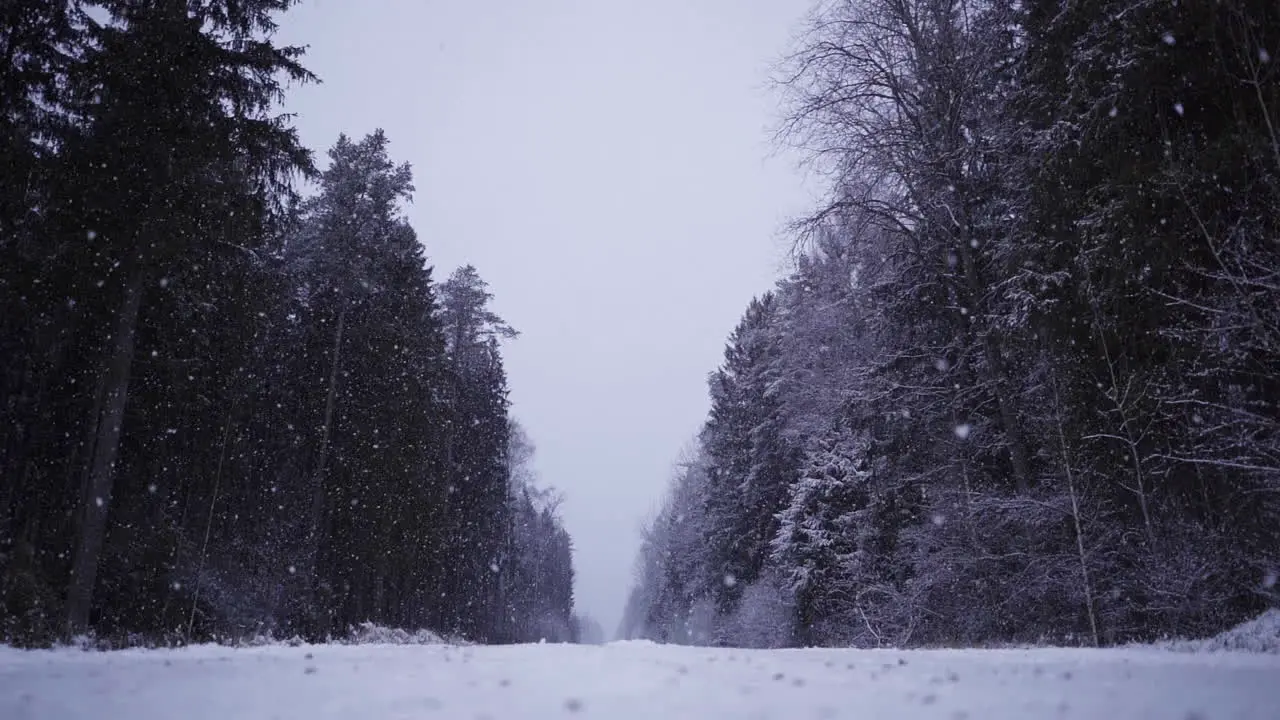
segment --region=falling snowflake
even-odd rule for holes
[[[289,574],[296,574],[296,568],[294,565],[290,565],[289,564],[288,569]]]
[[[96,507],[102,507],[105,503],[104,499],[99,496],[94,499]]]
[[[1113,106],[1110,109],[1108,113],[1109,117],[1114,118],[1118,115],[1118,108]]]
[[[492,572],[496,573],[499,571],[499,567],[497,563],[490,563],[489,568]]]
[[[1179,101],[1173,105],[1175,112],[1180,116],[1184,115],[1184,106]]]
[[[723,580],[725,587],[731,588],[737,585],[737,580],[735,576],[731,574],[725,574]]]
[[[157,485],[154,483],[150,483],[147,488],[149,493],[153,494],[157,492]]]
[[[1273,588],[1277,583],[1278,577],[1276,571],[1270,571],[1265,574],[1262,583],[1263,587],[1267,589]]]
[[[164,277],[159,280],[159,284],[161,288],[167,288],[170,283],[169,277]]]
[[[945,515],[937,513],[932,516],[931,520],[934,525],[939,527],[945,524],[946,520]]]
[[[955,426],[954,431],[955,434],[959,439],[964,440],[968,438],[972,429],[970,424],[964,423]]]
[[[1176,40],[1172,33],[1166,31],[1162,36],[1162,41],[1167,45],[1172,46],[1176,44]]]
[[[1269,63],[1271,59],[1270,53],[1264,48],[1259,48],[1258,55],[1260,62],[1264,63]]]
[[[939,358],[935,361],[934,366],[937,370],[941,372],[945,371],[949,369],[949,365],[948,361],[944,358]]]

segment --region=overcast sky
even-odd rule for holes
[[[305,63],[324,83],[293,90],[287,103],[305,142],[322,156],[341,131],[358,138],[380,126],[387,132],[395,159],[413,164],[417,191],[409,214],[440,280],[460,264],[473,263],[495,292],[495,309],[523,334],[504,348],[515,413],[537,445],[536,468],[542,482],[564,491],[563,517],[575,543],[576,604],[614,634],[629,589],[640,523],[658,503],[678,452],[697,431],[707,411],[705,376],[719,363],[725,339],[752,296],[768,288],[786,263],[785,221],[806,208],[808,195],[793,157],[778,153],[769,138],[779,105],[767,82],[774,62],[786,51],[811,0],[305,0],[282,19],[281,40],[310,46]]]

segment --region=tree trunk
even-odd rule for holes
[[[145,271],[141,259],[134,259],[132,269],[129,273],[122,305],[111,340],[110,350],[102,378],[102,401],[100,407],[95,407],[93,446],[89,459],[89,468],[83,488],[80,521],[67,597],[67,629],[70,636],[85,631],[88,625],[100,553],[104,540],[133,358],[137,327],[144,287]]]
[[[336,387],[340,370],[341,354],[341,346],[345,328],[346,307],[344,306],[339,315],[335,331],[330,373],[328,383],[322,426],[321,440],[318,452],[317,463],[313,478],[313,493],[311,513],[311,535],[313,542],[318,533],[323,508],[324,494],[324,477],[326,472],[333,418],[336,404]]]
[[[310,511],[308,579],[312,590],[312,607],[307,610],[313,613],[316,609],[315,603],[318,596],[320,531],[324,508],[325,490],[325,480],[336,402],[337,383],[340,371],[342,342],[345,329],[345,320],[348,310],[345,300],[338,317],[335,330],[330,371],[321,431],[321,437],[316,466],[313,476],[312,503]]]
[[[1071,505],[1071,511],[1079,563],[1081,571],[1082,587],[1093,644],[1096,648],[1101,644],[1094,604],[1092,587],[1088,569],[1087,554],[1084,543],[1079,504],[1063,426],[1062,410],[1057,387],[1056,379],[1053,384],[1053,389],[1058,433]]]
[[[216,471],[205,530],[193,586],[193,597],[187,625],[187,637],[189,642],[192,638],[195,617],[200,595],[201,583],[214,516],[214,512],[219,493],[222,473],[225,462],[230,428],[235,406],[234,400],[228,409],[224,424],[219,459]]]
[[[976,260],[970,244],[973,237],[967,208],[962,211],[962,223],[959,228],[957,245],[961,262],[964,266],[965,280],[972,307],[968,308],[969,316],[980,335],[985,362],[984,379],[995,395],[1000,420],[1005,436],[1016,485],[1018,492],[1026,492],[1030,486],[1030,467],[1028,451],[1019,431],[1020,413],[1015,400],[1010,394],[1000,346],[994,330],[987,321],[984,310],[978,307],[983,296],[983,285],[976,266]]]
[[[1135,436],[1127,407],[1129,401],[1127,389],[1123,391],[1119,384],[1115,361],[1112,357],[1096,304],[1093,308],[1095,330],[1107,364],[1108,374],[1111,384],[1111,401],[1120,419],[1119,432],[1124,434],[1118,437],[1126,446],[1134,470],[1136,487],[1130,488],[1119,482],[1120,486],[1131,492],[1137,497],[1148,543],[1154,549],[1155,539],[1153,523],[1151,517],[1141,455],[1139,451],[1139,438]]]
[[[1020,414],[1009,390],[1000,350],[994,335],[995,331],[987,327],[984,331],[983,344],[993,390],[997,397],[998,409],[1005,434],[1017,489],[1021,492],[1027,492],[1030,486],[1030,471],[1027,448],[1019,430]]]

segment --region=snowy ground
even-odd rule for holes
[[[539,645],[505,647],[375,646],[266,647],[239,649],[204,646],[172,651],[81,652],[73,650],[26,652],[0,647],[0,717],[8,720],[86,718],[109,720],[300,718],[306,719],[455,718],[462,720],[518,718],[698,719],[788,719],[793,718],[877,720],[1038,718],[1212,720],[1280,718],[1280,656],[1230,653],[1178,653],[1149,649],[1104,650],[870,651],[844,650],[754,651],[674,647],[632,642],[597,646]]]

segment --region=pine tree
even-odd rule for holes
[[[1058,285],[1041,327],[1054,348],[1073,434],[1086,438],[1077,461],[1105,479],[1097,488],[1123,512],[1117,519],[1141,540],[1118,549],[1136,569],[1113,580],[1127,603],[1103,606],[1103,628],[1140,626],[1175,633],[1200,633],[1256,610],[1252,586],[1265,571],[1258,561],[1261,546],[1278,540],[1262,529],[1276,508],[1238,500],[1268,486],[1275,473],[1276,418],[1273,397],[1276,372],[1269,314],[1277,296],[1258,282],[1260,268],[1275,264],[1274,246],[1260,239],[1274,234],[1278,162],[1273,124],[1278,87],[1267,49],[1275,43],[1275,9],[1265,3],[1237,2],[1181,8],[1125,2],[1098,2],[1060,12],[1040,2],[1028,6],[1026,78],[1020,107],[1032,133],[1027,145],[1043,160],[1028,172],[1024,232],[1044,238],[1024,259],[1044,273],[1071,279]],[[1197,556],[1215,557],[1219,572],[1187,579]],[[1182,598],[1177,613],[1144,611],[1172,592]]]
[[[427,533],[438,521],[449,475],[438,439],[448,418],[441,396],[447,371],[434,291],[417,237],[403,216],[403,207],[413,191],[410,167],[390,162],[386,136],[379,130],[356,143],[342,136],[330,152],[331,163],[321,178],[321,193],[305,204],[298,234],[286,248],[286,257],[297,278],[310,338],[303,338],[305,356],[320,360],[311,366],[313,449],[308,487],[309,548],[296,562],[312,582],[311,631],[321,635],[364,620],[415,625],[424,622],[418,603],[428,596],[422,549],[444,551],[449,539]]]
[[[784,417],[779,395],[780,374],[776,319],[777,307],[774,295],[768,294],[752,301],[726,347],[724,364],[710,379],[712,407],[701,441],[707,455],[706,540],[709,550],[709,571],[701,591],[712,595],[722,616],[733,612],[744,584],[756,581],[762,570],[776,526],[776,513],[782,509],[798,458],[794,448],[783,436]]]
[[[0,169],[0,308],[0,353],[5,359],[0,377],[0,495],[0,613],[6,618],[0,632],[23,641],[45,638],[60,631],[61,586],[65,579],[46,570],[63,547],[63,533],[40,520],[45,511],[54,516],[66,510],[67,500],[61,495],[57,458],[68,450],[60,420],[69,411],[67,397],[72,392],[74,334],[68,319],[75,316],[65,291],[76,275],[67,257],[68,245],[52,235],[48,208],[61,145],[77,130],[60,89],[66,87],[86,37],[74,2],[12,1],[0,11],[0,157],[5,158]]]
[[[514,335],[486,309],[490,297],[480,282],[449,288],[451,317],[437,297],[423,250],[402,211],[413,190],[409,167],[391,162],[384,133],[353,141],[343,136],[332,151],[317,194],[305,202],[289,183],[313,169],[277,104],[287,83],[313,79],[299,63],[301,50],[272,42],[275,17],[293,0],[84,0],[70,3],[13,1],[0,8],[0,639],[27,645],[92,631],[102,644],[182,641],[268,632],[319,640],[371,623],[464,632],[478,639],[513,639],[531,618],[511,614],[516,497],[508,477],[506,380],[495,338]],[[540,614],[572,630],[571,543],[552,507],[533,502],[526,513],[536,526],[537,557],[525,566]],[[444,325],[460,311],[474,312],[447,339]],[[460,289],[480,290],[479,304],[458,301]]]
[[[451,417],[445,440],[448,466],[452,474],[448,502],[451,519],[451,541],[463,549],[450,569],[450,585],[446,592],[458,608],[452,621],[458,631],[470,636],[503,639],[511,632],[502,620],[506,600],[497,594],[508,558],[511,528],[507,453],[509,439],[507,385],[498,344],[499,338],[514,338],[518,334],[488,308],[492,296],[474,268],[468,265],[458,269],[442,284],[440,316],[451,366]]]
[[[833,440],[827,440],[810,452],[808,466],[790,490],[790,504],[779,516],[779,530],[772,543],[771,561],[782,570],[787,589],[795,599],[795,643],[803,646],[831,640],[834,633],[821,627],[833,619],[849,626],[855,622],[852,611],[858,606],[857,595],[862,589],[856,581],[859,559],[871,553],[858,547],[858,534],[870,524],[864,516],[871,499],[865,471],[859,468],[859,447],[845,447]]]
[[[280,89],[280,73],[297,81],[310,77],[296,61],[300,50],[271,46],[272,15],[289,4],[278,0],[228,4],[213,2],[192,8],[169,2],[103,2],[111,18],[105,25],[89,20],[91,44],[71,82],[73,110],[87,119],[85,131],[65,147],[66,166],[56,192],[67,200],[55,209],[62,232],[85,238],[78,252],[106,286],[95,304],[112,308],[104,323],[111,328],[98,351],[101,359],[88,384],[94,394],[88,413],[78,530],[67,600],[68,629],[76,632],[87,627],[114,494],[125,497],[137,487],[115,485],[121,450],[135,357],[143,329],[158,320],[164,308],[153,303],[183,261],[198,270],[244,240],[243,232],[261,221],[295,170],[309,168],[308,156],[284,121],[269,114]],[[193,291],[210,287],[196,282]]]

